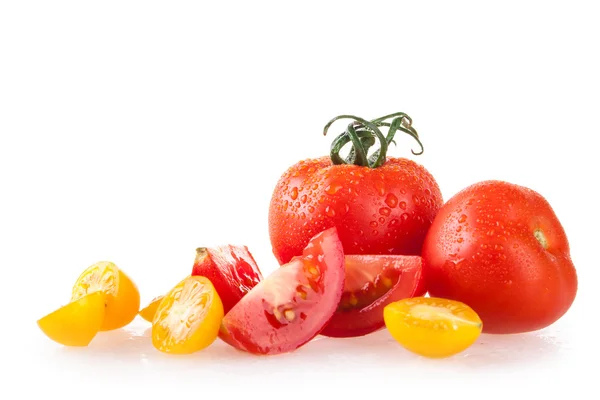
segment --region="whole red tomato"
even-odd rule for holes
[[[564,230],[549,203],[538,193],[528,188],[501,181],[485,181],[473,185],[457,193],[442,207],[429,230],[423,247],[424,271],[430,295],[462,301],[472,307],[482,318],[484,333],[520,333],[544,328],[559,319],[571,307],[577,291],[577,278],[575,269],[570,257],[569,244]]]
[[[443,202],[440,190],[433,176],[421,165],[409,159],[386,157],[387,149],[397,131],[403,131],[411,135],[420,143],[417,133],[411,126],[411,119],[403,112],[368,121],[354,116],[337,116],[325,126],[325,133],[334,121],[343,118],[355,119],[332,143],[330,157],[303,160],[292,166],[282,175],[273,192],[269,212],[269,231],[273,252],[280,264],[287,263],[294,256],[300,255],[312,236],[328,228],[336,226],[345,254],[388,254],[419,255],[427,231]],[[340,156],[340,151],[349,142],[353,146],[345,159]],[[369,149],[378,141],[381,146],[369,157]],[[380,130],[381,126],[390,127],[385,138]],[[394,118],[391,123],[385,121],[390,118]]]

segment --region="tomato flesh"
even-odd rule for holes
[[[308,243],[301,256],[294,257],[291,261],[278,269],[259,283],[226,314],[221,329],[221,338],[234,347],[255,354],[277,354],[295,350],[319,334],[335,312],[340,300],[344,284],[344,256],[342,246],[335,228],[331,228],[318,234]]]
[[[203,276],[209,279],[214,286],[222,301],[225,313],[226,313],[247,293],[262,280],[262,275],[253,257],[246,246],[230,245],[223,245],[210,248],[206,247],[198,248],[196,258],[192,270],[192,276]]]
[[[346,278],[342,297],[335,314],[321,334],[332,337],[347,337],[362,336],[376,331],[384,327],[383,309],[386,305],[404,298],[425,295],[426,287],[422,272],[422,259],[418,256],[372,255],[345,255],[345,262]]]

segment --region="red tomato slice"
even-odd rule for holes
[[[347,337],[362,336],[381,329],[385,325],[383,310],[387,304],[406,298],[425,295],[426,287],[422,272],[422,258],[418,256],[386,255],[346,255],[345,260],[346,276],[344,292],[337,310],[333,317],[321,334],[332,337]]]
[[[196,276],[203,276],[209,279],[215,288],[222,301],[225,314],[247,293],[262,280],[262,275],[254,259],[246,246],[226,245],[210,248],[202,247],[197,249],[197,253],[191,275]]]
[[[271,274],[257,285],[233,307],[223,320],[221,335],[224,341],[241,350],[256,354],[275,354],[293,351],[309,341],[317,335],[332,317],[340,301],[344,285],[344,252],[335,228],[330,228],[318,234],[311,239],[301,255],[294,258]]]

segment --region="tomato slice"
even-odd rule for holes
[[[388,255],[345,255],[346,278],[343,295],[336,312],[321,334],[332,337],[349,337],[362,336],[378,330],[385,326],[383,312],[386,305],[405,298],[425,295],[426,287],[422,272],[422,258],[418,256]]]
[[[211,281],[222,301],[225,313],[227,313],[247,293],[262,280],[262,275],[253,257],[246,246],[230,245],[223,245],[210,248],[206,247],[198,248],[195,261],[192,270],[192,276],[203,276],[207,278]]]
[[[340,301],[344,285],[344,258],[343,249],[335,228],[330,228],[314,236],[303,251],[302,255],[295,257],[263,280],[238,302],[224,318],[221,330],[221,338],[234,347],[255,354],[278,354],[295,350],[308,342],[318,334],[332,317]]]

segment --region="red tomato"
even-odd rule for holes
[[[344,285],[344,257],[343,250],[335,229],[331,228],[315,236],[308,244],[301,256],[295,257],[289,262],[264,279],[235,305],[223,320],[221,337],[228,343],[239,349],[258,354],[276,354],[292,351],[306,343],[319,333],[331,318],[339,303]]]
[[[386,157],[387,144],[391,142],[397,129],[403,130],[418,140],[416,133],[410,126],[410,119],[404,114],[399,113],[395,118],[386,138],[382,137],[379,128],[386,117],[370,122],[354,117],[358,122],[351,124],[347,130],[334,141],[331,156],[301,161],[289,168],[280,178],[273,192],[269,210],[269,233],[274,255],[281,265],[300,254],[312,236],[327,228],[336,227],[346,254],[388,254],[419,255],[426,232],[443,203],[441,192],[434,178],[424,167],[409,159]],[[369,146],[375,142],[375,138],[380,140],[381,147],[375,154],[376,160],[357,156],[367,153]],[[346,142],[356,139],[350,155],[345,161],[338,153]]]
[[[346,276],[343,294],[339,305],[335,314],[321,334],[326,336],[337,337],[348,337],[365,335],[381,329],[385,325],[383,311],[386,305],[408,297],[421,296],[426,293],[426,288],[422,273],[422,258],[417,256],[379,255],[346,255],[345,260]]]
[[[531,331],[546,327],[558,319],[570,308],[577,291],[577,275],[571,259],[568,241],[562,226],[550,205],[540,194],[528,188],[500,181],[485,181],[473,185],[459,192],[444,205],[428,232],[423,249],[424,269],[430,295],[462,301],[472,307],[480,316],[483,322],[483,331],[490,333],[515,333]]]
[[[254,259],[246,246],[225,245],[212,248],[201,247],[197,249],[197,255],[193,266],[191,275],[196,276],[203,276],[209,279],[215,288],[223,304],[225,314],[247,293],[262,280],[262,275]]]

